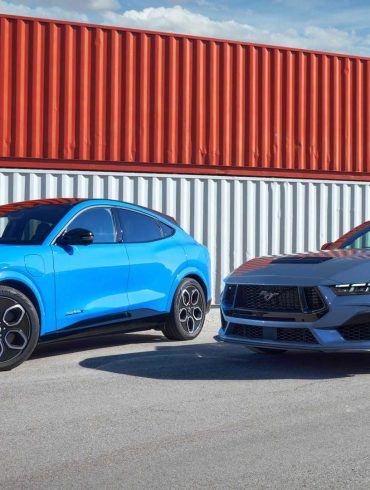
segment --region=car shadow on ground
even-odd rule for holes
[[[230,345],[222,345],[214,343],[202,344],[185,344],[181,343],[176,345],[161,345],[150,351],[88,358],[80,362],[81,367],[130,376],[162,380],[261,380],[284,379],[327,379],[351,377],[360,374],[370,374],[370,353],[335,353],[303,352],[291,352],[281,355],[255,354],[243,347]]]
[[[78,338],[69,337],[63,340],[59,340],[41,343],[36,348],[30,360],[55,356],[59,355],[92,350],[103,348],[120,346],[134,344],[145,344],[155,342],[161,343],[162,342],[168,342],[161,332],[156,333],[152,330],[150,334],[124,333],[89,336]]]

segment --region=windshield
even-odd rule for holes
[[[370,222],[367,222],[360,225],[344,235],[335,242],[331,248],[348,249],[370,249]]]
[[[26,207],[16,205],[0,206],[0,244],[20,244],[24,245],[31,244],[41,244],[54,227],[73,205],[72,203],[58,204],[37,204],[31,205],[28,203]]]

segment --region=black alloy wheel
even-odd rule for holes
[[[30,300],[21,292],[13,288],[5,286],[0,286],[0,371],[9,370],[14,368],[26,360],[32,353],[37,343],[39,336],[39,319],[34,306]]]
[[[204,324],[206,313],[206,301],[204,292],[202,286],[195,279],[187,278],[182,281],[177,290],[175,295],[171,312],[169,319],[163,328],[163,332],[166,337],[172,340],[190,340],[196,338],[202,330]]]

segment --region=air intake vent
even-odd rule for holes
[[[370,324],[366,324],[350,325],[346,325],[339,328],[338,331],[343,338],[348,341],[370,341]]]
[[[293,264],[297,265],[312,264],[318,264],[332,259],[332,257],[317,257],[313,256],[301,257],[297,256],[299,257],[284,257],[276,259],[271,262],[273,264]]]

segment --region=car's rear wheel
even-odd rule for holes
[[[40,324],[37,312],[32,302],[21,292],[13,288],[6,286],[0,286],[0,371],[11,370],[27,360],[34,350],[38,341],[40,329]]]
[[[196,338],[200,333],[204,324],[206,313],[206,298],[202,287],[195,279],[189,278],[185,278],[178,287],[175,294],[171,311],[170,316],[162,329],[163,334],[170,340],[190,340]]]
[[[263,348],[252,347],[248,347],[249,350],[256,353],[261,354],[276,355],[285,353],[288,350],[282,349]]]

